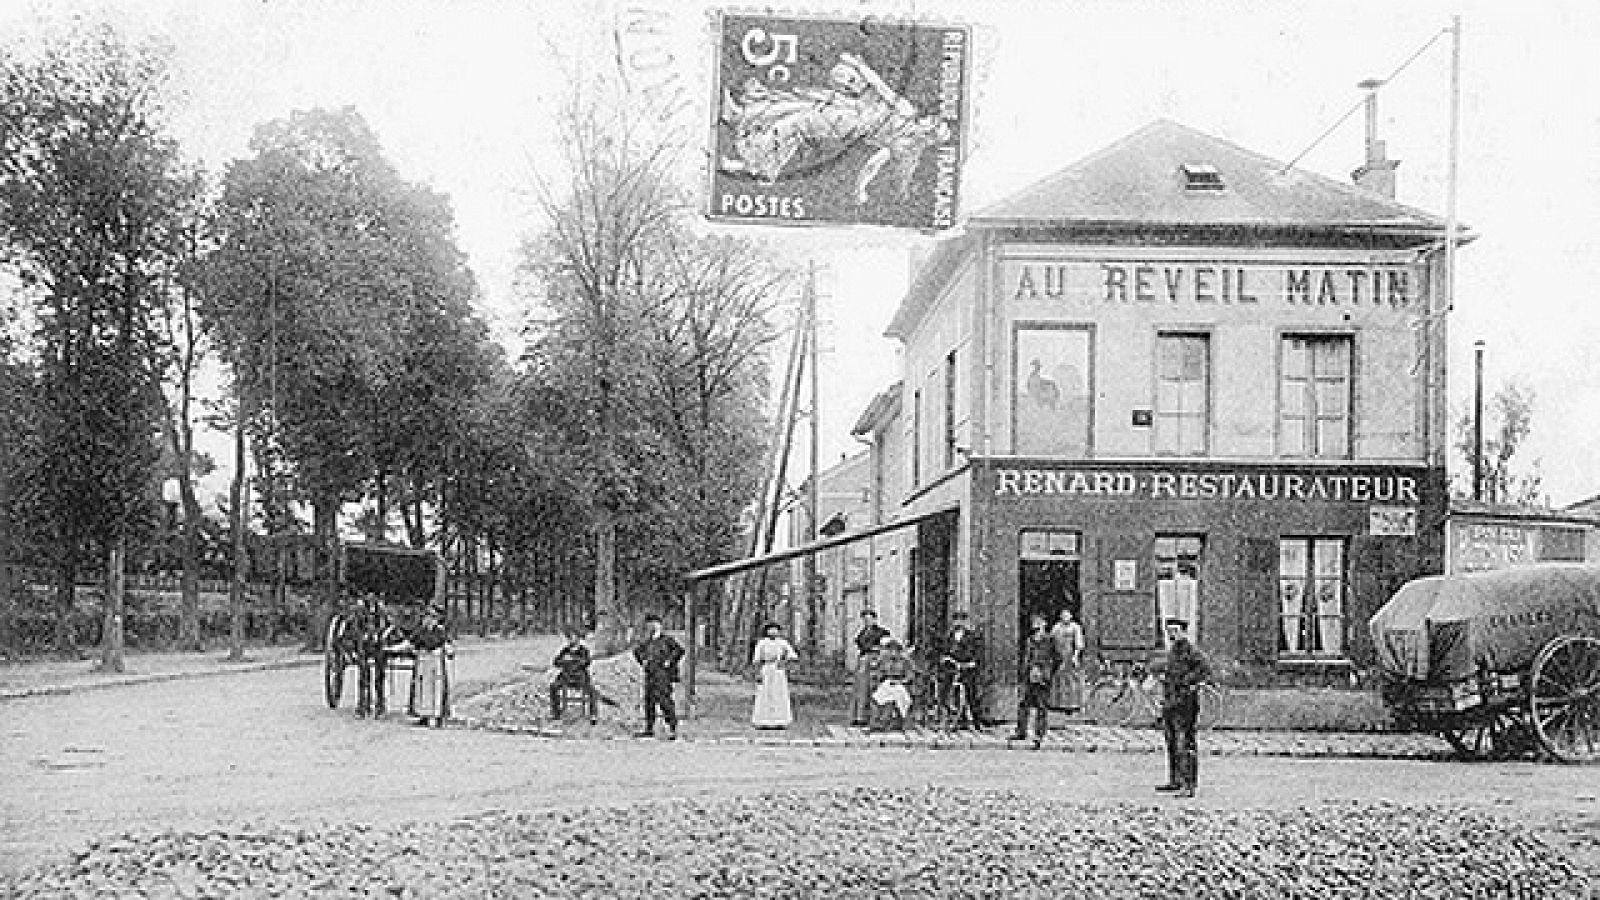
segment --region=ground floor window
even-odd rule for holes
[[[1279,547],[1280,622],[1279,655],[1294,657],[1342,658],[1344,654],[1345,543],[1343,538],[1296,537],[1280,539]]]
[[[1203,539],[1196,535],[1157,535],[1155,542],[1155,573],[1159,621],[1157,631],[1164,648],[1167,641],[1165,629],[1159,626],[1172,617],[1189,621],[1189,634],[1192,639],[1199,639],[1199,565]]]

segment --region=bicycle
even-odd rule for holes
[[[963,662],[946,655],[940,659],[932,681],[932,707],[934,714],[936,731],[947,732],[964,727],[977,730],[976,718],[967,685],[961,676],[965,672],[976,670],[976,661]]]
[[[1110,661],[1090,687],[1086,697],[1086,712],[1096,724],[1123,727],[1143,727],[1159,722],[1161,710],[1159,701],[1151,696],[1158,689],[1156,677],[1149,673],[1147,665],[1141,661]]]
[[[1160,695],[1160,678],[1149,671],[1147,664],[1141,661],[1112,661],[1089,689],[1086,705],[1090,718],[1098,724],[1125,727],[1149,727],[1159,724],[1162,716],[1162,703]],[[1196,727],[1201,731],[1211,730],[1226,716],[1229,698],[1227,687],[1206,681],[1197,688],[1199,704]]]

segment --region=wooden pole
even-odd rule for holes
[[[101,671],[120,673],[124,671],[123,634],[124,589],[126,537],[119,537],[109,552],[103,587],[104,618],[103,623]]]
[[[247,455],[245,391],[238,374],[235,379],[237,395],[235,434],[235,470],[230,492],[230,500],[233,536],[234,567],[229,599],[230,631],[229,660],[240,661],[244,658],[242,634],[243,600],[248,562],[245,536],[248,523],[245,506],[247,496],[246,481],[246,469]]]
[[[809,473],[806,500],[806,522],[802,537],[802,544],[814,543],[818,535],[819,493],[820,394],[819,387],[819,368],[820,356],[815,278],[815,263],[808,265],[808,279],[806,289],[806,311],[809,346],[809,390],[811,399],[809,415]],[[807,555],[802,566],[805,593],[806,631],[804,642],[808,658],[814,660],[818,649],[820,605],[817,587],[818,575],[817,559],[815,555]]]
[[[696,684],[699,642],[697,636],[695,609],[696,584],[691,581],[686,588],[684,594],[684,611],[687,636],[685,687],[685,701],[684,718],[694,717],[696,698]]]

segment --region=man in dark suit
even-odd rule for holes
[[[960,682],[965,690],[967,710],[955,710],[958,725],[962,716],[968,716],[967,724],[975,727],[979,704],[978,691],[978,670],[982,649],[980,638],[970,625],[968,615],[964,610],[957,610],[952,615],[952,628],[946,639],[940,669],[940,676],[944,682],[941,686],[947,698],[953,696],[952,690],[956,681]]]
[[[1198,693],[1200,686],[1212,678],[1207,658],[1197,650],[1187,637],[1188,621],[1170,617],[1166,622],[1169,651],[1164,673],[1162,715],[1168,760],[1169,777],[1167,783],[1158,787],[1158,791],[1174,793],[1178,797],[1193,797],[1197,786],[1198,756],[1196,729],[1199,707]]]
[[[889,637],[890,633],[878,624],[875,611],[865,608],[861,613],[862,626],[855,638],[858,654],[857,666],[853,676],[852,693],[851,725],[863,727],[868,725],[872,708],[871,696],[876,686],[876,671],[883,639]]]
[[[644,704],[645,727],[636,737],[653,737],[656,714],[658,710],[668,727],[668,740],[677,738],[677,720],[673,697],[674,684],[678,681],[678,664],[685,651],[674,639],[664,633],[661,618],[655,614],[649,614],[645,620],[648,637],[634,648],[634,656],[644,672]]]

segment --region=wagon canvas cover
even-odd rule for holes
[[[1471,678],[1481,664],[1495,673],[1528,669],[1540,649],[1557,635],[1580,634],[1600,637],[1600,567],[1575,564],[1541,564],[1459,576],[1422,578],[1405,584],[1370,620],[1369,628],[1380,666],[1392,676],[1408,680],[1447,683]]]

